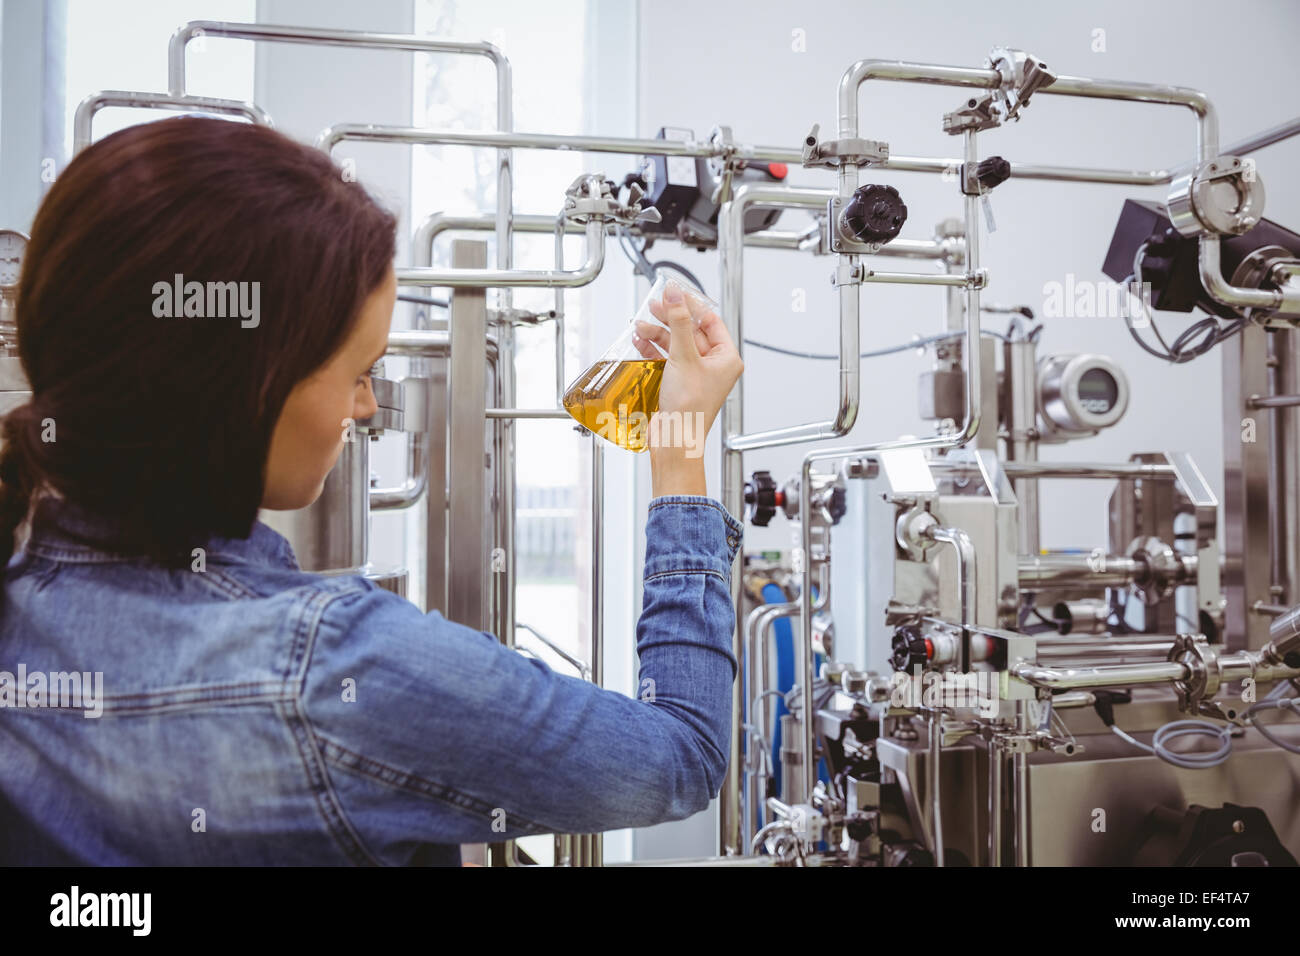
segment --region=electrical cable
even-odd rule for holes
[[[1254,719],[1255,714],[1264,710],[1272,709],[1289,710],[1300,716],[1300,700],[1292,697],[1279,697],[1275,698],[1271,697],[1253,704],[1244,715],[1251,723],[1264,737],[1277,746],[1292,753],[1300,754],[1300,745],[1293,744],[1276,737],[1266,724]]]
[[[1300,686],[1293,683],[1298,679],[1294,678],[1293,679],[1281,681],[1272,689],[1265,699],[1274,699],[1285,695],[1293,686],[1300,691]]]
[[[655,269],[645,256],[644,252],[648,245],[637,248],[634,243],[628,229],[621,225],[618,230],[620,246],[633,265],[635,273],[644,277],[653,282],[655,278]]]
[[[1144,744],[1122,730],[1115,724],[1109,725],[1112,731],[1134,746],[1153,754],[1171,764],[1188,769],[1206,769],[1223,764],[1231,754],[1231,737],[1232,725],[1219,726],[1206,721],[1194,720],[1178,720],[1164,725],[1155,731],[1151,745]],[[1171,750],[1167,745],[1171,740],[1193,736],[1209,736],[1221,741],[1217,750],[1184,753]]]
[[[681,265],[665,260],[650,263],[657,278],[658,272],[665,270],[674,271],[683,276],[697,287],[702,289],[703,285],[695,274]]]
[[[1099,689],[1094,692],[1093,706],[1100,720],[1118,736],[1135,747],[1152,754],[1173,765],[1187,769],[1206,769],[1222,764],[1231,754],[1231,735],[1234,725],[1219,726],[1203,720],[1177,720],[1164,725],[1155,731],[1151,745],[1144,744],[1117,726],[1114,715],[1114,704],[1131,702],[1131,692]],[[1172,750],[1168,745],[1172,740],[1193,736],[1211,736],[1219,741],[1219,747],[1213,751],[1181,752]]]
[[[619,226],[620,247],[633,263],[635,273],[653,282],[657,279],[658,272],[667,269],[677,272],[685,277],[703,292],[704,285],[694,273],[680,264],[666,260],[650,262],[644,254],[649,244],[637,248],[629,230],[624,226]]]
[[[1122,285],[1134,287],[1129,291],[1137,301],[1146,321],[1150,326],[1163,352],[1154,348],[1139,335],[1133,321],[1131,310],[1125,309],[1124,320],[1130,335],[1142,349],[1155,357],[1173,364],[1181,364],[1206,354],[1219,344],[1239,332],[1251,319],[1253,310],[1247,309],[1241,318],[1234,320],[1227,325],[1220,325],[1215,317],[1204,318],[1185,329],[1175,340],[1173,346],[1167,344],[1146,305],[1146,299],[1142,295],[1142,270],[1147,243],[1143,242],[1135,252],[1132,272]],[[1200,340],[1194,344],[1190,344],[1200,336]]]

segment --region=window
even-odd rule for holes
[[[93,0],[67,0],[66,34],[65,131],[65,157],[71,157],[73,144],[73,119],[77,105],[89,94],[109,89],[160,93],[168,91],[167,56],[168,40],[178,27],[192,20],[256,21],[256,0],[129,0],[108,4]],[[254,45],[243,41],[201,38],[191,41],[187,48],[187,93],[248,101],[254,100]],[[92,134],[96,140],[130,125],[164,119],[179,114],[169,111],[116,108],[105,108],[96,117]]]
[[[578,434],[572,421],[517,419],[516,622],[534,628],[570,655],[587,662],[590,656],[590,437]],[[416,34],[461,39],[486,39],[500,48],[512,63],[514,131],[580,135],[592,133],[590,109],[597,65],[590,55],[595,18],[589,0],[558,0],[544,5],[520,0],[416,0],[414,26]],[[416,59],[413,126],[478,130],[497,129],[495,70],[484,57],[430,56]],[[412,228],[434,213],[488,216],[496,209],[496,149],[434,146],[414,148],[412,159]],[[563,191],[582,172],[602,172],[616,180],[634,167],[636,157],[549,150],[516,149],[513,153],[513,206],[516,215],[557,215],[564,200]],[[556,407],[554,324],[516,330],[517,406],[529,408]],[[594,285],[566,291],[566,385],[603,349],[590,311]],[[555,267],[554,232],[515,235],[513,268],[545,270]],[[634,463],[614,460],[620,453],[606,454],[606,514],[622,522],[633,506],[611,503],[627,492],[620,481]],[[628,665],[625,629],[607,639],[605,686],[622,687]],[[615,615],[625,610],[617,593],[623,581],[613,564],[628,538],[619,533],[616,548],[606,548],[605,593]],[[520,626],[516,642],[561,673],[575,674],[575,668]],[[513,307],[541,311],[554,307],[554,289],[513,289]],[[630,858],[630,830],[605,835],[606,859]],[[532,837],[519,842],[538,862],[550,863],[554,846],[550,837]],[[565,239],[565,268],[577,267],[584,252],[581,235]],[[436,242],[432,265],[450,268],[450,236]],[[497,262],[493,232],[456,233],[488,241],[488,265]],[[596,282],[608,291],[618,281],[603,274]],[[633,132],[598,130],[608,136]],[[631,6],[618,16],[632,16]]]
[[[572,421],[520,420],[516,425],[517,481],[517,622],[529,624],[579,660],[588,658],[587,521],[590,506],[586,440],[576,433]],[[519,131],[583,133],[586,0],[561,0],[545,5],[518,0],[479,3],[420,0],[415,7],[416,34],[463,39],[486,39],[499,46],[511,61],[514,84],[514,128]],[[415,146],[412,158],[412,226],[438,211],[458,215],[489,215],[496,207],[496,149],[455,146]],[[417,58],[415,71],[414,126],[487,130],[496,129],[495,70],[484,57],[443,55]],[[517,150],[513,151],[514,209],[517,214],[557,215],[563,200],[563,191],[586,167],[583,154],[569,151]],[[531,408],[556,406],[553,323],[516,330],[517,405]],[[546,269],[554,268],[554,236],[549,234],[516,234],[514,268]],[[577,344],[582,335],[582,291],[566,293],[566,383],[580,371]],[[542,311],[553,307],[556,293],[548,289],[513,289],[513,307]],[[517,640],[561,672],[574,673],[573,667],[521,629]],[[574,268],[583,253],[580,236],[565,241],[565,265]],[[435,242],[433,266],[450,267],[450,237]],[[488,242],[488,265],[495,265],[495,241],[491,231],[471,234]]]

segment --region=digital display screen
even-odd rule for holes
[[[1090,368],[1080,377],[1078,385],[1078,395],[1082,408],[1093,414],[1103,414],[1110,411],[1117,401],[1119,391],[1118,384],[1113,376],[1103,368]]]

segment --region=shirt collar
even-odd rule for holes
[[[117,553],[98,547],[82,538],[102,537],[112,526],[111,521],[68,500],[45,495],[38,501],[33,513],[30,536],[24,548],[29,552],[58,561],[77,563],[114,562],[139,560],[138,556]],[[290,544],[284,537],[258,519],[247,538],[211,536],[204,545],[205,558],[222,557],[235,562],[300,569]]]

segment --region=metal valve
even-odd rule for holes
[[[907,217],[907,208],[897,190],[892,186],[877,184],[869,184],[858,187],[841,213],[840,224],[841,233],[847,238],[866,243],[885,243],[898,236]]]
[[[891,642],[891,663],[896,671],[911,673],[915,667],[927,668],[932,654],[932,648],[929,641],[923,635],[917,625],[906,625],[896,630]]]
[[[1001,156],[991,156],[979,162],[976,167],[973,177],[962,176],[962,185],[963,193],[970,195],[982,195],[989,192],[1010,177],[1011,173],[1010,163]],[[966,170],[966,165],[962,164],[963,174]]]
[[[754,472],[752,480],[744,485],[744,501],[747,507],[749,521],[756,526],[766,527],[782,502],[783,496],[768,470]]]

